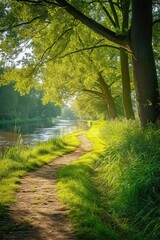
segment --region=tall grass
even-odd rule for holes
[[[101,122],[93,126],[88,135],[88,136],[94,143],[94,148],[91,153],[85,155],[81,159],[70,166],[64,167],[59,173],[60,184],[59,182],[60,195],[64,202],[70,206],[70,216],[74,224],[76,230],[81,239],[94,240],[118,239],[133,240],[160,240],[160,146],[160,130],[156,129],[151,126],[146,129],[141,129],[136,122],[120,122]]]
[[[138,125],[134,123],[128,125],[119,123],[118,137],[119,141],[114,141],[112,146],[106,149],[105,156],[97,161],[97,179],[100,191],[102,192],[104,201],[106,201],[109,210],[125,230],[128,231],[128,239],[134,239],[147,240],[152,239],[156,240],[160,239],[160,160],[160,130],[152,127],[151,126],[146,129],[140,129]],[[115,131],[111,124],[112,133],[111,137],[117,139],[117,131]],[[107,134],[107,130],[103,131],[102,135]]]

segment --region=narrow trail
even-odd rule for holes
[[[9,210],[9,219],[7,219],[5,224],[9,224],[14,227],[12,227],[12,231],[1,238],[1,240],[63,240],[77,240],[76,236],[73,231],[72,227],[67,218],[66,215],[67,208],[58,200],[57,193],[56,185],[57,181],[56,176],[58,170],[65,165],[69,164],[92,149],[92,143],[87,139],[83,133],[79,138],[81,142],[80,146],[73,152],[69,154],[59,157],[54,160],[49,164],[44,166],[21,179],[20,188],[16,194],[16,203],[11,206]]]

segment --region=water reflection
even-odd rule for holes
[[[34,145],[36,142],[40,142],[49,140],[51,138],[55,138],[76,130],[76,129],[83,128],[87,124],[83,122],[79,122],[71,120],[59,120],[57,124],[53,126],[48,127],[35,127],[35,126],[31,128],[30,126],[26,127],[25,128],[25,132],[23,126],[19,127],[16,128],[16,131],[12,129],[11,131],[0,131],[0,151],[3,152],[6,147],[15,145],[18,143],[30,145]],[[28,129],[28,132],[26,132],[26,129]]]
[[[50,139],[51,138],[53,138],[61,136],[65,134],[73,131],[77,129],[78,125],[77,126],[77,122],[73,121],[64,120],[60,120],[55,126],[47,128],[37,128],[32,132],[34,133],[23,135],[23,140],[24,144],[28,144],[32,145],[36,143],[34,142],[41,141],[46,141]]]

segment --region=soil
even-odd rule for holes
[[[83,133],[79,138],[81,142],[80,146],[73,152],[69,154],[59,157],[54,160],[49,164],[44,166],[21,179],[20,185],[20,189],[16,192],[16,201],[9,209],[9,213],[7,218],[2,220],[5,227],[9,226],[10,231],[1,237],[0,239],[7,240],[73,240],[77,240],[76,234],[74,232],[72,226],[67,217],[67,207],[60,202],[58,198],[58,191],[56,187],[57,181],[56,175],[58,170],[62,167],[71,163],[76,160],[87,152],[91,150],[93,144],[87,139]]]

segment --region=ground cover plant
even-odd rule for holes
[[[60,197],[70,208],[69,215],[80,238],[85,240],[125,239],[132,240],[145,240],[152,239],[156,240],[160,239],[160,214],[159,210],[160,206],[160,164],[159,160],[160,156],[160,138],[159,129],[156,129],[151,126],[142,130],[136,122],[115,122],[103,122],[93,125],[87,136],[94,142],[94,147],[91,153],[88,153],[79,160],[71,165],[63,168],[59,171],[59,182],[58,187],[60,190]]]

